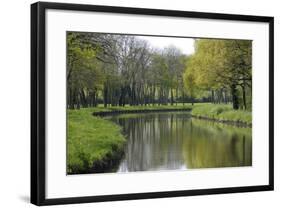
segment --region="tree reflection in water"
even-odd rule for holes
[[[204,168],[232,167],[247,166],[252,166],[252,139],[251,128],[241,128],[192,118],[188,112],[166,112],[164,113],[126,114],[114,116],[110,118],[117,123],[122,126],[128,140],[126,146],[124,159],[119,164],[118,172],[148,171],[159,170],[174,170],[181,169]]]

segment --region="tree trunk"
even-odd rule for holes
[[[67,93],[67,108],[72,109],[72,98],[71,93],[71,89],[69,86]]]
[[[176,89],[176,106],[178,102],[178,86]]]
[[[159,89],[158,98],[158,106],[160,106],[162,99],[162,88]]]
[[[172,106],[174,102],[173,97],[173,89],[171,87],[171,101],[170,102]]]
[[[126,100],[125,102],[126,95],[127,87],[121,87],[121,94],[119,100],[119,106],[123,106],[124,108],[125,104]]]
[[[232,83],[231,88],[232,97],[233,109],[237,110],[238,108],[239,110],[239,102],[237,92],[238,94],[237,87],[234,83],[233,85]]]
[[[227,104],[227,92],[224,88],[224,103]]]
[[[87,107],[87,102],[85,92],[83,89],[80,89],[80,94],[79,92],[80,95],[82,108],[83,106],[84,108]]]
[[[106,84],[104,87],[104,107],[106,108],[108,104],[108,88]]]
[[[183,90],[182,93],[182,104],[185,105],[185,94]]]
[[[245,85],[245,80],[242,86],[242,93],[243,101],[244,109],[246,110],[247,109],[246,98]]]

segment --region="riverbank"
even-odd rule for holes
[[[252,127],[252,115],[251,111],[239,110],[234,110],[230,104],[222,104],[200,103],[193,104],[195,105],[187,104],[183,105],[181,104],[170,106],[172,105],[160,106],[132,106],[118,107],[120,106],[104,108],[102,107],[93,108],[93,116],[105,116],[124,113],[141,113],[154,112],[177,111],[191,111],[191,115],[195,118],[202,119],[233,125],[245,127]]]
[[[102,116],[124,113],[142,113],[156,111],[154,112],[177,111],[191,111],[191,115],[194,117],[234,125],[246,127],[250,127],[252,119],[251,112],[239,110],[233,111],[230,105],[216,104],[201,103],[193,105],[189,104],[181,105],[183,104],[162,106],[132,106],[118,107],[120,106],[104,108],[100,106],[93,108],[85,108],[78,110],[68,110],[68,123],[67,162],[67,173],[70,174],[83,173],[104,172],[110,167],[114,167],[122,157],[124,146],[126,143],[126,139],[122,132],[121,127],[109,120],[103,119]]]
[[[200,105],[193,108],[191,112],[192,117],[223,123],[243,127],[251,127],[252,125],[252,115],[251,111],[239,110],[233,110],[231,106],[232,105],[218,104],[203,104],[205,105]]]
[[[81,109],[79,110],[68,110],[67,131],[67,173],[72,174],[98,172],[104,172],[108,167],[110,163],[111,167],[116,161],[121,159],[126,141],[125,137],[123,136],[121,127],[111,121],[107,120],[97,117],[91,115],[93,109]]]

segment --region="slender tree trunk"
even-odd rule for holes
[[[223,103],[223,90],[222,87],[219,91],[219,103]]]
[[[183,89],[182,94],[182,104],[185,105],[185,94]]]
[[[176,89],[176,106],[178,102],[178,86]]]
[[[225,88],[224,91],[224,103],[227,104],[227,92]]]
[[[80,94],[81,102],[82,107],[87,107],[87,102],[85,93],[83,89],[80,89],[80,93],[78,94]]]
[[[159,107],[162,101],[162,88],[160,87],[158,95],[158,105]]]
[[[76,101],[77,109],[80,109],[80,101],[79,90],[77,90],[75,94],[76,94],[75,98],[76,96]]]
[[[237,87],[234,83],[233,85],[232,83],[231,88],[232,97],[233,109],[237,110],[238,108],[239,110],[239,102],[237,92],[238,94]]]
[[[105,84],[104,89],[104,94],[103,92],[104,96],[104,107],[107,108],[108,102],[108,89],[107,84]]]
[[[121,91],[119,99],[119,106],[122,106],[123,100],[123,92],[124,94],[123,90],[124,92],[123,87],[121,87]]]
[[[157,87],[153,86],[153,106],[154,106],[156,101],[155,96],[156,92],[156,88]]]
[[[129,104],[134,105],[136,105],[136,96],[137,98],[136,93],[136,83],[134,82],[132,83],[131,96],[131,103]]]
[[[98,90],[96,88],[95,93],[95,107],[99,106],[98,105]]]
[[[174,100],[173,95],[173,89],[172,88],[170,89],[171,93],[171,101],[170,102],[172,106],[174,102],[173,98]]]
[[[215,103],[214,92],[214,90],[211,90],[211,94],[212,98],[210,99],[212,99],[212,103]]]
[[[244,83],[242,86],[242,93],[243,101],[244,109],[246,110],[247,109],[246,98],[245,85]]]
[[[69,86],[68,90],[67,94],[68,92],[67,96],[68,100],[67,101],[67,106],[70,110],[72,107],[72,101],[71,97],[72,99],[71,93],[71,89]]]
[[[93,105],[95,108],[98,104],[98,93],[95,89],[93,93]]]

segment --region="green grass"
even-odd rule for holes
[[[252,116],[250,111],[234,110],[232,109],[231,105],[200,103],[194,105],[188,104],[183,105],[181,104],[170,106],[172,105],[160,106],[157,105],[153,106],[138,106],[112,107],[104,108],[102,105],[94,108],[83,108],[79,110],[68,110],[68,134],[67,151],[67,171],[69,174],[74,173],[87,173],[89,169],[91,169],[95,163],[103,163],[107,159],[113,159],[121,153],[126,142],[124,135],[123,136],[121,127],[111,121],[92,115],[93,112],[99,112],[120,111],[124,110],[128,111],[132,110],[146,110],[175,109],[192,109],[191,114],[198,117],[200,116],[223,121],[228,121],[243,122],[248,124],[252,124]]]
[[[115,154],[123,150],[123,146],[126,141],[124,137],[121,132],[122,131],[121,127],[108,120],[92,116],[90,109],[82,109],[78,110],[68,110],[68,135],[67,152],[68,156],[67,173],[81,173],[86,172],[92,167],[94,163],[98,162],[102,162],[105,158],[114,157]]]
[[[225,121],[242,122],[248,124],[252,124],[252,115],[251,111],[239,110],[233,110],[231,105],[219,104],[203,104],[205,105],[196,106],[196,104],[191,113],[194,116],[201,117],[205,117],[213,119],[216,119],[220,121]]]

